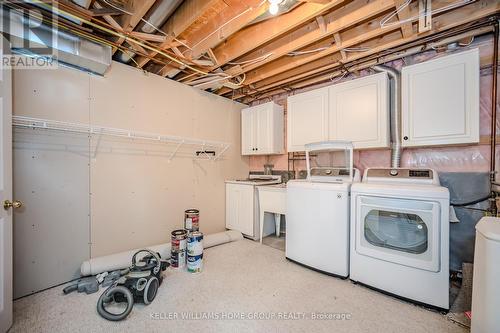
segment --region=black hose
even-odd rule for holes
[[[111,321],[119,321],[127,317],[130,313],[133,307],[134,303],[134,299],[132,294],[130,290],[125,287],[121,286],[111,286],[101,295],[97,303],[97,311],[101,317]],[[123,294],[127,301],[127,307],[124,312],[117,314],[112,313],[107,311],[104,304],[114,301],[114,295],[118,293]]]
[[[460,207],[468,206],[476,204],[490,199],[491,198],[490,194],[489,196],[478,199],[470,202],[460,203],[450,203],[451,206]]]

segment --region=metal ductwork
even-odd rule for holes
[[[159,0],[151,12],[144,18],[149,24],[144,23],[140,30],[146,33],[155,33],[156,31],[154,27],[160,28],[173,13],[177,8],[184,0]]]
[[[155,5],[143,19],[149,23],[143,22],[140,28],[142,32],[153,34],[157,33],[156,28],[160,29],[163,25],[174,12],[177,8],[184,0],[159,0]],[[136,56],[135,52],[129,51],[118,51],[115,56],[117,61],[124,63],[129,63],[132,58]]]
[[[390,130],[391,138],[391,168],[400,168],[402,148],[401,139],[401,74],[394,68],[382,65],[376,65],[372,67],[375,71],[387,73],[391,79],[390,85],[391,87]]]
[[[71,1],[80,6],[84,8],[87,8],[88,9],[92,1],[93,0],[71,0]]]
[[[52,48],[58,62],[82,69],[97,74],[103,75],[111,65],[112,58],[112,50],[110,46],[98,44],[71,34],[66,32],[60,31],[49,26],[41,24],[37,19],[27,18],[13,11],[9,11],[3,10],[2,19],[9,21],[8,30],[3,32],[9,34],[12,51],[30,56],[47,56],[45,55],[36,54],[36,48]],[[29,49],[26,45],[29,40]]]

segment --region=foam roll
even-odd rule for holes
[[[140,248],[110,255],[93,258],[82,263],[81,268],[81,275],[86,276],[99,274],[103,272],[127,268],[131,265],[131,258],[137,251],[144,248]],[[206,235],[204,238],[204,248],[207,248],[243,239],[242,233],[234,230],[227,230],[229,231]],[[147,249],[159,253],[162,259],[169,259],[171,254],[171,244],[169,243],[145,247]]]

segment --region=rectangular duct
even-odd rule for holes
[[[110,46],[98,44],[66,32],[61,31],[49,26],[41,24],[39,20],[32,18],[25,17],[16,12],[7,10],[2,7],[2,14],[0,18],[4,20],[2,24],[3,30],[9,30],[3,32],[9,35],[12,50],[16,52],[33,56],[51,56],[59,62],[87,71],[101,75],[103,75],[110,66],[112,59],[112,50]],[[37,50],[52,49],[52,55],[40,54]]]

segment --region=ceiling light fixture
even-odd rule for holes
[[[282,0],[268,0],[269,4],[270,4],[269,9],[269,13],[273,15],[276,15],[279,11],[279,4],[280,4],[284,1]]]

